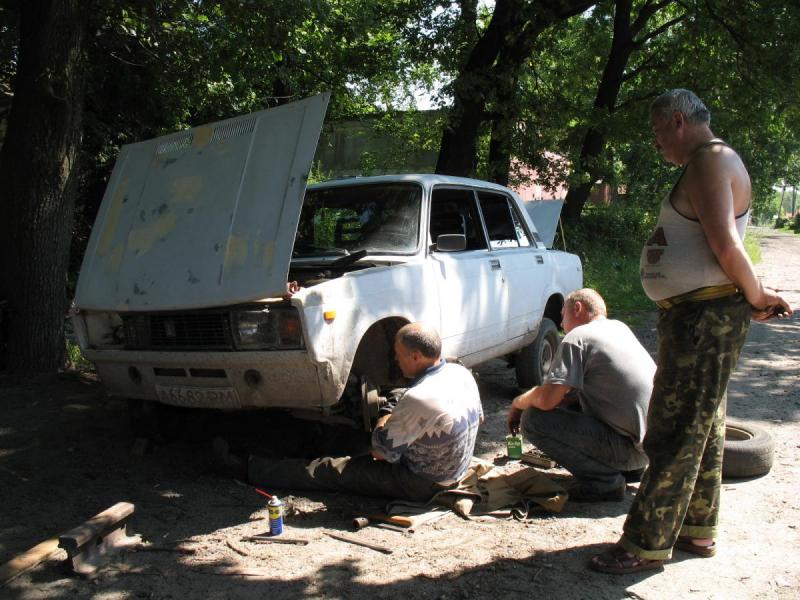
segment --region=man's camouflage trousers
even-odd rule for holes
[[[672,547],[679,535],[700,538],[715,538],[718,519],[725,426],[725,396],[727,384],[743,346],[750,324],[750,306],[741,294],[711,300],[679,304],[660,312],[658,324],[658,347],[657,370],[647,418],[647,430],[643,445],[649,460],[649,465],[628,515],[620,543],[627,551],[646,559],[666,559],[671,557]]]

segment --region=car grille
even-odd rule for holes
[[[125,349],[140,350],[234,350],[228,311],[220,312],[203,311],[194,313],[148,314],[122,315],[125,337]]]

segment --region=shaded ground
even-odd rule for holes
[[[754,326],[729,394],[729,414],[758,423],[774,436],[776,447],[774,469],[764,478],[724,483],[719,555],[708,560],[677,553],[661,574],[612,577],[585,570],[586,559],[618,535],[634,490],[632,485],[624,502],[593,505],[569,503],[561,515],[535,517],[523,523],[487,517],[468,522],[451,515],[410,535],[372,528],[351,535],[395,548],[391,556],[329,538],[324,532],[346,532],[353,515],[381,507],[378,502],[337,494],[317,494],[287,497],[296,512],[286,520],[290,535],[310,540],[307,546],[247,544],[240,538],[267,530],[265,505],[253,490],[217,476],[208,467],[208,436],[213,428],[241,428],[242,436],[266,438],[290,431],[282,424],[275,428],[254,419],[224,421],[191,428],[193,435],[140,456],[132,453],[125,403],[107,398],[96,381],[74,378],[49,386],[8,387],[0,380],[0,564],[47,538],[65,531],[122,499],[137,505],[131,529],[159,547],[171,547],[179,541],[194,554],[167,551],[127,554],[91,582],[69,578],[54,559],[24,574],[0,590],[0,598],[262,598],[266,593],[272,598],[496,598],[501,595],[582,598],[796,598],[800,580],[799,504],[800,388],[800,319]],[[517,392],[512,371],[498,360],[478,369],[487,420],[479,436],[478,454],[501,464],[506,406]],[[800,307],[800,237],[766,232],[763,242],[764,262],[757,268],[766,282],[788,289],[795,305]],[[650,349],[654,348],[653,313],[640,314],[637,332]],[[289,435],[291,441],[301,446],[303,438]],[[315,437],[328,435],[317,427]],[[347,443],[357,442],[345,433]]]

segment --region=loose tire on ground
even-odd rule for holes
[[[722,473],[723,477],[736,478],[754,477],[766,474],[771,468],[773,461],[774,443],[768,432],[761,428],[746,422],[727,418],[724,448]]]
[[[542,384],[543,377],[548,372],[560,340],[557,327],[551,319],[543,318],[537,337],[533,342],[522,349],[517,356],[515,362],[516,379],[520,388],[526,389]]]

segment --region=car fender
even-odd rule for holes
[[[318,366],[324,404],[334,404],[343,392],[361,341],[371,326],[385,319],[398,319],[406,322],[425,321],[438,326],[439,312],[435,286],[429,284],[429,273],[420,260],[391,266],[369,268],[352,272],[309,288],[292,300],[300,311],[309,359]]]

